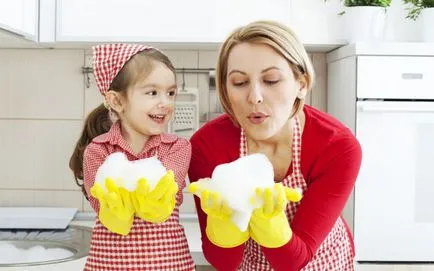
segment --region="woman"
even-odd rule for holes
[[[353,188],[361,162],[361,147],[351,131],[331,116],[304,104],[304,100],[314,81],[313,67],[301,42],[289,28],[276,22],[258,21],[236,29],[223,44],[218,57],[216,80],[220,98],[226,114],[208,123],[198,130],[192,138],[192,157],[189,172],[191,183],[210,176],[217,165],[230,162],[248,154],[264,153],[273,163],[275,182],[287,187],[300,187],[303,191],[303,198],[300,202],[283,205],[277,201],[255,210],[250,221],[249,228],[246,232],[239,231],[230,220],[231,210],[216,194],[211,195],[207,190],[201,195],[202,201],[195,197],[202,234],[203,252],[207,260],[218,270],[354,270],[354,248],[351,234],[345,222],[340,215]],[[258,195],[267,202],[273,200],[272,193],[265,191]]]

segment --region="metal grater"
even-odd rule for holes
[[[173,121],[171,125],[171,131],[179,136],[189,138],[199,127],[199,104],[198,89],[194,88],[189,88],[179,92],[177,96],[177,100],[175,104],[175,110],[174,117]]]

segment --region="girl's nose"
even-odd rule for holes
[[[169,103],[173,103],[173,102],[167,95],[160,95],[158,105],[158,107],[163,108],[164,108],[171,104]]]

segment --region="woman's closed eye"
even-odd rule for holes
[[[280,80],[264,80],[264,83],[269,85],[273,85],[279,83]]]
[[[235,81],[231,83],[234,84],[232,85],[239,87],[246,85],[248,82],[249,81]]]

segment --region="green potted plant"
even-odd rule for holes
[[[373,6],[386,8],[390,6],[391,2],[391,0],[344,0],[344,4],[346,7],[359,6]]]
[[[434,0],[403,0],[405,4],[407,4],[408,15],[405,17],[409,19],[415,20],[419,17],[422,11],[422,10],[427,9],[434,8]]]
[[[383,39],[386,16],[386,9],[391,5],[391,0],[344,0],[345,10],[343,14],[343,29],[348,42],[363,42],[382,41]]]
[[[407,7],[408,13],[406,18],[414,20],[419,19],[421,22],[421,30],[422,40],[429,42],[434,42],[434,32],[433,28],[434,22],[434,0],[403,0],[406,5],[407,3]]]

